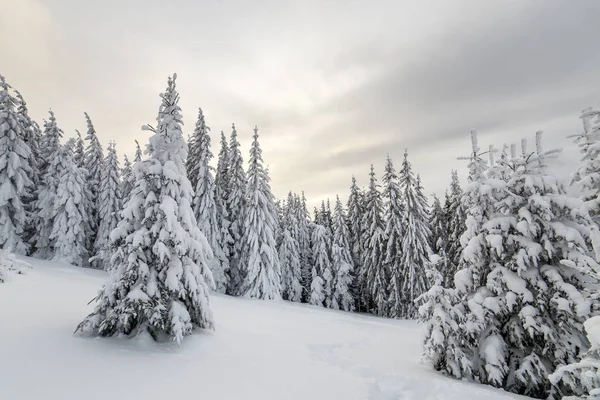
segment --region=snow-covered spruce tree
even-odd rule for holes
[[[111,235],[116,251],[112,259],[112,269],[108,280],[97,297],[96,309],[75,329],[85,335],[112,336],[121,334],[132,336],[148,332],[156,340],[168,336],[178,343],[196,327],[213,329],[213,317],[209,305],[209,287],[212,283],[212,276],[207,264],[207,257],[211,252],[208,242],[197,226],[191,206],[192,192],[185,168],[187,147],[181,131],[182,120],[178,104],[179,96],[175,89],[175,74],[168,82],[167,90],[161,97],[162,101],[157,119],[158,125],[148,147],[148,158],[134,165],[135,184],[129,200],[122,213],[122,219]]]
[[[600,321],[600,316],[594,316],[587,320],[584,324],[588,339],[591,344],[591,348],[584,355],[580,361],[572,364],[560,366],[549,378],[553,386],[552,395],[553,398],[558,398],[569,395],[563,399],[597,400],[600,396],[600,337],[599,333]]]
[[[382,180],[383,184],[383,197],[387,204],[384,211],[385,229],[385,250],[383,262],[384,268],[389,274],[387,283],[383,280],[377,283],[381,285],[387,284],[388,297],[387,316],[398,318],[404,317],[404,313],[402,288],[404,276],[404,267],[402,253],[405,226],[404,225],[405,221],[404,217],[405,211],[399,184],[399,178],[392,161],[390,157],[388,156]]]
[[[220,150],[218,156],[216,173],[215,174],[215,184],[217,188],[217,192],[220,193],[221,198],[223,203],[225,203],[227,198],[229,185],[228,186],[229,172],[229,145],[227,141],[226,137],[223,131],[221,131],[220,142]]]
[[[86,207],[87,193],[86,195],[85,169],[77,167],[73,160],[72,154],[73,150],[67,146],[61,146],[56,156],[59,160],[58,163],[61,167],[53,203],[53,224],[49,239],[53,250],[52,260],[64,262],[78,266],[87,265],[89,255],[86,246],[87,239],[86,235],[89,231],[89,224]]]
[[[352,285],[354,278],[354,269],[351,252],[350,253],[349,230],[347,225],[346,216],[342,204],[338,196],[336,196],[332,225],[333,235],[331,250],[331,260],[333,276],[332,299],[332,308],[347,311],[354,311],[354,300],[352,290]]]
[[[65,167],[63,158],[58,157],[58,154],[61,149],[60,139],[63,135],[62,130],[58,127],[54,114],[51,109],[49,118],[44,124],[44,134],[43,134],[40,148],[42,156],[40,170],[43,174],[36,192],[35,215],[35,221],[36,231],[32,239],[35,246],[34,256],[45,259],[51,258],[53,254],[53,247],[50,241],[50,235],[53,229],[54,209],[54,203],[57,192],[58,184],[58,177],[62,175],[62,171]]]
[[[110,234],[117,226],[120,219],[119,214],[122,208],[122,199],[120,189],[119,165],[116,150],[116,142],[110,142],[107,151],[107,155],[103,162],[102,178],[100,183],[99,202],[98,200],[99,225],[94,246],[94,255],[90,260],[91,265],[96,268],[101,268],[106,270],[110,269],[110,263],[113,252],[111,247]]]
[[[513,175],[506,186],[508,194],[498,201],[496,207],[497,213],[482,228],[486,243],[481,251],[487,253],[491,269],[481,287],[474,289],[481,300],[469,303],[469,311],[483,319],[477,333],[473,355],[473,366],[480,366],[474,371],[479,381],[504,388],[509,391],[538,398],[546,398],[550,393],[550,382],[547,375],[558,365],[576,362],[578,355],[589,346],[583,331],[583,323],[591,314],[591,302],[584,293],[591,283],[594,270],[599,268],[593,258],[587,255],[590,228],[593,224],[582,201],[569,197],[558,179],[545,167],[544,160],[555,152],[541,152],[541,131],[537,139],[538,149],[537,153],[527,153],[523,146],[523,156],[515,162]]]
[[[582,155],[581,164],[572,177],[571,184],[577,187],[581,194],[581,199],[584,200],[590,211],[590,213],[599,223],[600,205],[600,111],[589,108],[584,110],[581,116],[583,123],[583,132],[577,135],[571,136],[579,147]]]
[[[42,136],[41,130],[38,124],[30,117],[26,102],[19,91],[15,90],[17,111],[17,119],[23,130],[23,139],[32,152],[29,161],[32,171],[30,178],[36,188],[40,178],[39,165],[41,156],[40,151],[40,144]]]
[[[213,257],[208,260],[208,264],[213,276],[216,292],[225,293],[228,283],[228,278],[229,263],[223,247],[222,234],[219,224],[215,196],[216,189],[213,174],[213,168],[209,165],[213,156],[210,148],[211,144],[210,138],[202,110],[199,109],[198,120],[190,142],[194,147],[194,159],[188,156],[187,165],[195,170],[188,171],[188,176],[194,177],[196,183],[193,204],[194,214],[199,227],[206,237],[212,249]]]
[[[475,280],[479,284],[489,271],[489,259],[481,249],[486,242],[481,228],[492,215],[498,192],[503,190],[503,186],[495,187],[486,178],[487,165],[478,146],[476,131],[471,131],[472,154],[468,157],[458,159],[469,159],[469,185],[463,197],[467,218],[467,230],[461,237],[462,245],[466,248],[461,257],[461,269],[455,276],[456,289],[446,289],[443,285],[443,276],[432,276],[433,286],[421,297],[420,318],[425,328],[423,351],[424,360],[432,365],[435,369],[458,379],[468,378],[475,380],[473,358],[473,354],[476,349],[478,333],[484,323],[482,314],[471,313],[469,307],[474,307],[481,302],[480,296],[476,296],[473,289]],[[434,270],[430,267],[429,272],[435,274]]]
[[[312,253],[311,257],[313,265],[312,270],[312,274],[311,291],[309,300],[309,304],[321,306],[330,307],[332,303],[332,284],[333,278],[331,268],[330,252],[331,238],[329,230],[325,227],[318,224],[314,224],[311,237]]]
[[[8,87],[4,77],[0,75],[0,249],[11,251],[21,254],[28,254],[29,246],[25,240],[26,233],[25,229],[29,219],[28,211],[25,207],[31,197],[31,188],[33,184],[31,177],[33,171],[30,162],[34,161],[31,156],[31,150],[24,139],[26,135],[22,126],[19,122],[14,98],[9,94]]]
[[[41,157],[40,153],[41,131],[39,126],[29,115],[27,105],[21,94],[15,89],[16,98],[15,96],[17,116],[17,120],[22,129],[23,139],[31,151],[28,160],[30,171],[27,172],[27,176],[32,183],[25,191],[25,195],[22,199],[26,214],[26,223],[24,229],[23,240],[30,245],[37,229],[35,225],[35,206],[37,199],[37,189],[39,186],[41,175],[40,171]]]
[[[300,247],[297,239],[298,233],[298,222],[294,207],[294,198],[290,191],[283,211],[281,231],[281,242],[278,248],[279,259],[281,268],[281,292],[283,299],[299,303],[302,299],[302,290],[303,292]]]
[[[463,204],[463,191],[460,185],[457,171],[452,171],[450,189],[446,194],[444,207],[443,211],[447,218],[446,224],[447,230],[447,238],[445,250],[446,264],[444,265],[443,278],[443,283],[444,287],[454,287],[454,275],[458,269],[462,250],[460,238],[466,229],[465,220],[467,219]]]
[[[461,378],[465,371],[471,372],[471,361],[464,352],[462,346],[462,338],[457,334],[460,330],[460,324],[464,316],[464,309],[455,306],[458,302],[455,289],[443,287],[443,274],[439,271],[440,267],[433,265],[427,270],[428,278],[432,284],[428,291],[421,295],[417,300],[420,304],[419,311],[419,319],[423,326],[423,361],[435,369],[456,378]],[[440,257],[437,261],[443,261]]]
[[[403,316],[407,318],[416,318],[418,314],[418,307],[415,301],[419,296],[427,291],[429,287],[426,273],[431,252],[429,245],[429,238],[431,234],[428,224],[428,206],[419,177],[415,178],[407,155],[405,151],[403,165],[399,175],[401,192],[405,203],[405,229],[402,244],[402,263],[404,267],[404,276],[402,290],[404,297],[404,311]]]
[[[241,253],[238,265],[238,271],[244,277],[240,293],[247,297],[263,299],[281,299],[281,272],[274,234],[275,216],[274,200],[269,183],[269,178],[263,166],[262,152],[258,140],[258,128],[255,126],[249,159],[247,192],[243,217],[243,234],[241,238]]]
[[[77,166],[77,167],[81,168],[85,168],[85,144],[83,140],[80,131],[76,130],[77,135],[75,147],[73,151],[73,160]]]
[[[440,257],[444,257],[448,239],[448,234],[447,219],[438,197],[434,193],[433,197],[433,201],[430,212],[429,219],[429,225],[431,233],[430,240],[430,247],[433,253],[439,255]],[[441,268],[443,272],[446,268]]]
[[[227,180],[228,185],[227,192],[227,209],[230,223],[229,230],[230,236],[232,240],[229,250],[230,260],[230,283],[228,293],[232,295],[239,295],[244,278],[243,272],[238,266],[241,254],[241,239],[244,233],[244,228],[243,224],[244,218],[245,201],[247,180],[243,165],[243,160],[240,148],[240,144],[237,139],[237,132],[233,124],[229,144],[228,164],[229,168]]]
[[[359,311],[365,311],[359,291],[364,285],[361,281],[363,275],[362,271],[363,267],[362,258],[362,220],[364,212],[363,201],[360,189],[357,184],[356,178],[352,175],[352,183],[349,196],[347,202],[347,222],[349,229],[349,238],[352,258],[355,272],[354,281],[352,287],[353,292],[356,303],[355,308]]]
[[[58,127],[55,116],[51,108],[49,111],[49,119],[44,121],[44,129],[41,140],[40,147],[40,154],[41,158],[40,173],[44,176],[51,162],[53,157],[60,147],[60,141],[63,136],[63,131]]]
[[[186,168],[188,172],[188,177],[193,188],[197,187],[199,177],[198,176],[200,168],[199,165],[201,162],[202,153],[204,150],[201,141],[206,137],[208,137],[210,129],[206,124],[204,115],[202,109],[199,107],[198,117],[194,131],[188,141],[188,156],[186,162]],[[211,157],[212,159],[212,152]]]
[[[123,166],[121,170],[121,180],[120,191],[122,199],[122,203],[125,204],[133,188],[133,172],[131,163],[126,155],[124,155]]]
[[[229,213],[227,208],[229,168],[228,145],[226,138],[222,130],[221,133],[221,148],[218,157],[217,168],[215,174],[215,201],[217,212],[218,225],[220,230],[220,243],[229,264],[230,257],[230,253],[233,242],[230,232],[230,224]],[[227,271],[227,278],[229,281],[230,271]],[[228,284],[228,289],[230,285]]]
[[[300,256],[301,271],[303,291],[302,302],[308,302],[310,296],[312,279],[311,248],[310,240],[311,234],[309,226],[310,222],[309,217],[309,213],[307,208],[305,195],[303,191],[301,196],[294,195],[294,211],[296,215],[297,227],[297,235],[296,240],[298,241]]]
[[[85,152],[84,165],[88,173],[87,180],[88,189],[91,195],[91,207],[88,211],[91,227],[93,234],[90,239],[95,243],[97,231],[100,223],[99,208],[99,203],[100,183],[102,179],[102,174],[104,157],[103,150],[98,138],[94,127],[88,114],[84,113],[87,123],[87,133],[85,139],[88,143]]]
[[[386,255],[386,245],[385,228],[383,220],[383,205],[373,166],[371,164],[369,185],[362,223],[362,269],[358,272],[361,274],[359,292],[362,309],[384,316],[389,314],[388,292],[389,274],[384,263]]]

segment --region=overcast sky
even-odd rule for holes
[[[274,193],[281,198],[288,190],[305,191],[312,203],[340,194],[345,200],[353,173],[362,185],[366,185],[371,162],[380,177],[387,153],[399,168],[405,148],[428,193],[444,191],[454,168],[464,180],[467,168],[455,157],[469,154],[469,129],[477,128],[482,146],[518,141],[523,136],[533,139],[537,130],[545,130],[545,147],[564,147],[561,172],[570,173],[579,155],[566,136],[581,131],[580,112],[585,106],[600,106],[600,54],[598,50],[600,2],[596,0],[494,0],[435,1],[283,0],[231,1],[155,0],[101,1],[61,0],[0,0],[0,73],[25,96],[33,116],[41,122],[51,106],[66,136],[73,136],[75,128],[85,132],[84,110],[90,114],[103,145],[115,139],[120,153],[133,153],[135,139],[146,144],[148,133],[140,130],[142,123],[154,123],[167,76],[177,71],[186,134],[193,129],[198,107],[202,107],[213,133],[213,152],[217,155],[220,130],[230,133],[231,122],[235,122],[246,157],[254,124],[259,126],[265,162],[269,165]]]

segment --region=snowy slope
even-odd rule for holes
[[[395,321],[326,310],[303,305],[215,296],[211,300],[216,320],[216,332],[198,333],[185,339],[179,349],[174,343],[158,344],[146,339],[88,339],[72,336],[73,330],[92,308],[87,304],[103,283],[105,272],[73,267],[68,265],[29,259],[34,268],[24,276],[11,275],[8,282],[0,285],[0,399],[86,400],[107,399],[230,399],[234,400],[391,399],[506,399],[519,397],[492,388],[451,380],[428,370],[418,364],[421,349],[419,328],[415,322]]]

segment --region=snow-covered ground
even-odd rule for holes
[[[0,286],[0,399],[20,400],[173,399],[291,400],[344,399],[424,400],[429,399],[506,399],[519,397],[489,387],[456,381],[439,375],[418,364],[421,348],[419,327],[415,322],[390,320],[326,310],[304,305],[213,296],[211,302],[216,317],[216,332],[200,333],[185,338],[180,348],[173,343],[157,344],[147,339],[87,339],[71,335],[74,329],[92,308],[87,304],[103,283],[106,273],[27,258],[34,268],[25,275],[10,275],[8,281]]]

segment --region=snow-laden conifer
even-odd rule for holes
[[[336,198],[332,224],[333,236],[331,250],[331,260],[333,276],[332,298],[331,307],[335,309],[340,309],[346,311],[354,311],[354,300],[352,290],[352,285],[354,278],[354,267],[352,263],[352,258],[350,250],[349,235],[349,231],[346,220],[346,216],[341,202],[338,195]]]
[[[30,164],[33,160],[31,150],[25,141],[26,133],[19,121],[15,100],[10,94],[4,77],[0,75],[0,249],[12,251],[18,254],[28,254],[29,246],[26,242],[26,234],[25,230],[30,217],[26,206],[31,198],[32,176],[33,170]]]
[[[120,191],[122,199],[122,203],[125,204],[133,188],[133,174],[132,165],[127,156],[128,155],[124,155],[123,166],[121,170],[121,180]]]
[[[101,183],[104,157],[103,150],[96,133],[95,128],[88,114],[84,113],[87,124],[87,133],[85,139],[88,143],[85,151],[84,166],[88,173],[87,178],[88,189],[91,195],[90,209],[88,211],[91,228],[94,233],[91,238],[94,243],[96,238],[96,233],[100,224],[99,205],[100,183]]]
[[[213,328],[213,319],[209,304],[209,287],[212,283],[212,276],[207,264],[207,257],[211,255],[210,246],[197,226],[191,206],[192,191],[185,168],[187,147],[181,131],[182,120],[178,104],[179,96],[175,88],[175,74],[168,82],[167,90],[161,97],[162,101],[157,119],[158,125],[148,147],[148,158],[134,165],[135,184],[129,200],[122,213],[122,219],[111,235],[116,251],[112,259],[113,266],[109,278],[97,298],[95,310],[77,327],[77,331],[90,335],[111,336],[120,334],[132,336],[148,332],[157,340],[167,335],[178,343],[196,327]]]
[[[229,294],[235,295],[240,293],[240,289],[243,282],[243,271],[240,270],[239,264],[242,243],[241,239],[244,233],[244,225],[243,227],[247,179],[244,171],[243,160],[237,136],[237,132],[233,124],[229,143],[228,162],[229,169],[227,180],[227,209],[230,223],[229,230],[230,236],[232,241],[229,249],[230,263],[230,281]]]
[[[122,208],[122,199],[120,189],[119,165],[116,150],[116,142],[111,142],[108,147],[107,151],[107,155],[103,162],[102,178],[100,183],[99,202],[98,200],[99,225],[94,246],[94,256],[89,260],[93,267],[102,268],[106,270],[110,269],[110,262],[113,252],[111,245],[110,236],[111,232],[116,228],[120,219],[119,214]]]
[[[495,204],[496,214],[482,226],[485,243],[480,251],[488,254],[490,270],[480,288],[474,287],[480,299],[468,303],[470,313],[483,316],[482,324],[472,332],[476,334],[472,356],[473,365],[478,367],[475,372],[481,382],[502,387],[513,392],[544,399],[551,392],[548,376],[556,365],[575,362],[581,350],[589,346],[583,330],[583,323],[591,314],[591,302],[585,293],[598,266],[591,256],[587,256],[590,228],[593,224],[581,200],[570,197],[558,179],[552,175],[544,161],[557,152],[543,152],[541,148],[541,132],[538,132],[536,152],[528,152],[523,145],[523,155],[514,161],[512,178],[507,182],[507,194]]]
[[[403,316],[407,318],[417,318],[418,309],[415,300],[429,288],[426,273],[431,252],[429,245],[430,230],[428,224],[428,206],[419,177],[415,179],[407,153],[405,151],[403,165],[399,175],[400,179],[400,186],[405,204],[405,229],[402,244],[402,263],[404,267],[404,276],[402,290],[404,297],[404,311]]]
[[[54,113],[50,108],[49,113],[49,119],[44,121],[44,128],[41,140],[40,153],[41,158],[40,173],[44,176],[55,154],[59,149],[60,145],[60,141],[63,136],[63,131],[58,126]]]
[[[31,170],[27,172],[27,176],[33,184],[26,188],[26,192],[23,198],[23,203],[26,213],[26,221],[23,238],[29,245],[30,252],[32,249],[33,239],[37,230],[36,223],[36,213],[35,206],[37,199],[37,189],[39,185],[41,177],[40,167],[42,163],[40,150],[40,146],[42,134],[39,125],[30,117],[26,102],[18,90],[15,90],[16,97],[15,98],[16,103],[17,119],[23,133],[23,140],[31,150],[28,162]]]
[[[399,185],[399,178],[392,161],[390,157],[388,156],[382,180],[383,184],[383,197],[387,204],[384,212],[385,230],[385,252],[383,261],[385,271],[389,272],[387,292],[388,294],[387,316],[399,318],[404,316],[402,288],[404,276],[404,267],[402,253],[402,248],[404,236],[405,224],[404,216],[405,212],[402,196]],[[386,281],[380,280],[379,284],[383,285]],[[381,295],[386,294],[382,290]]]
[[[311,237],[312,253],[312,276],[311,289],[309,303],[314,305],[330,307],[332,299],[332,284],[333,278],[331,268],[330,252],[331,238],[330,231],[322,225],[314,224]]]
[[[430,240],[430,247],[433,253],[442,256],[445,254],[445,249],[447,245],[448,237],[447,219],[443,209],[439,198],[434,193],[429,218],[429,225],[431,233]]]
[[[358,272],[361,274],[359,292],[360,300],[364,308],[379,315],[388,315],[388,296],[389,272],[384,264],[386,239],[383,218],[383,204],[373,165],[371,164],[369,186],[362,222],[362,269]]]
[[[73,160],[77,166],[77,167],[81,168],[85,168],[85,144],[80,132],[76,130],[77,135],[76,142],[75,146],[73,150]]]
[[[53,207],[52,230],[49,237],[52,248],[52,259],[78,266],[87,265],[89,256],[86,246],[89,227],[88,215],[86,209],[88,197],[86,193],[85,169],[77,167],[72,158],[73,149],[62,145],[56,155],[58,162],[61,166],[56,188],[56,193],[53,200]]]
[[[198,118],[190,143],[193,145],[195,153],[192,159],[189,155],[187,164],[192,170],[187,175],[194,178],[196,182],[193,204],[194,213],[200,229],[204,234],[210,245],[214,256],[207,261],[213,276],[216,291],[224,294],[228,285],[228,277],[229,263],[223,247],[223,238],[219,223],[215,198],[215,185],[213,173],[214,169],[210,166],[210,162],[213,156],[210,148],[211,144],[209,133],[210,128],[206,125],[204,116],[200,108]]]
[[[279,258],[281,269],[281,291],[283,299],[296,302],[301,302],[303,293],[300,246],[297,239],[298,235],[298,224],[297,215],[294,208],[294,200],[291,191],[288,195],[287,201],[283,210],[281,233],[281,242],[278,249]]]
[[[64,163],[64,157],[57,157],[61,149],[60,139],[63,135],[62,131],[58,126],[54,114],[51,109],[49,112],[49,118],[44,124],[44,133],[42,137],[42,145],[40,146],[42,157],[40,171],[43,175],[36,194],[35,213],[35,225],[37,229],[32,239],[35,246],[34,256],[46,259],[53,257],[53,247],[51,243],[50,236],[53,229],[55,212],[54,211],[54,203],[58,187],[58,179],[62,175],[62,171],[65,167]]]
[[[201,108],[199,108],[198,117],[195,128],[188,141],[188,156],[186,162],[186,167],[188,172],[188,176],[191,184],[194,189],[197,187],[199,176],[201,159],[204,151],[202,140],[209,135],[210,128],[206,124],[205,117]],[[212,152],[211,157],[212,159]]]
[[[218,155],[217,168],[215,174],[215,201],[217,212],[218,225],[220,232],[220,242],[229,266],[229,261],[231,257],[230,253],[233,242],[230,232],[230,220],[227,206],[229,169],[229,152],[227,140],[222,130],[221,133],[221,148]],[[230,272],[228,269],[227,275],[228,282],[230,278]],[[227,290],[231,286],[228,284]]]
[[[297,226],[297,235],[296,240],[298,241],[300,256],[300,262],[302,279],[301,281],[303,288],[303,301],[308,302],[311,290],[312,276],[311,253],[311,246],[310,242],[311,234],[309,226],[309,216],[304,191],[301,196],[295,195],[293,204],[296,216]]]
[[[240,293],[246,297],[265,299],[281,299],[281,272],[274,234],[275,220],[276,219],[274,201],[269,182],[269,177],[263,165],[262,151],[258,141],[258,128],[255,126],[249,159],[247,194],[244,204],[243,221],[243,234],[241,240],[241,250],[239,262],[237,266],[239,272],[243,277],[243,282]]]
[[[364,206],[360,188],[357,186],[356,178],[352,175],[352,182],[349,196],[347,202],[347,216],[349,231],[349,237],[352,257],[355,270],[355,280],[353,284],[354,295],[356,302],[356,308],[360,311],[365,311],[364,307],[362,303],[362,298],[359,294],[360,288],[365,287],[361,280],[363,276],[362,269],[363,269],[362,256],[362,220],[364,212]]]
[[[445,197],[445,202],[443,211],[446,216],[447,239],[445,249],[445,257],[446,261],[443,270],[443,283],[444,287],[454,287],[454,275],[457,271],[460,260],[462,249],[460,238],[466,229],[465,221],[467,217],[466,216],[463,203],[463,191],[460,185],[457,171],[452,171],[450,188]]]

